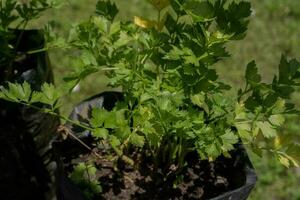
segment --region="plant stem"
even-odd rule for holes
[[[59,117],[59,118],[64,120],[70,123],[78,126],[87,130],[91,131],[95,130],[94,129],[85,125],[84,125],[77,121],[72,120],[62,115],[60,115],[55,112],[51,110],[45,110],[34,105],[22,102],[15,102],[32,108],[45,113],[49,114],[53,116]],[[125,162],[128,164],[133,166],[134,165],[134,161],[130,158],[126,156],[119,150],[115,148],[111,145],[112,148],[118,156],[119,157]],[[99,158],[102,158],[99,154],[93,151],[92,150],[92,149],[76,136],[75,136],[71,131],[67,133],[76,140],[82,145],[89,150],[95,155]]]
[[[26,52],[26,54],[34,54],[47,51],[55,49],[64,49],[71,48],[71,46],[69,45],[68,45],[61,47],[55,46],[51,47],[47,47],[35,50],[31,50]]]

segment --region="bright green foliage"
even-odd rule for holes
[[[219,81],[217,73],[211,66],[228,55],[224,46],[227,42],[244,38],[251,10],[249,2],[194,0],[174,0],[170,1],[150,1],[159,14],[157,20],[135,19],[135,23],[114,21],[117,9],[114,4],[107,1],[98,1],[97,16],[92,16],[89,20],[73,28],[70,41],[72,45],[80,49],[82,53],[80,59],[82,64],[67,80],[80,80],[92,73],[103,70],[109,78],[109,85],[113,87],[121,87],[125,97],[124,102],[116,106],[111,112],[101,109],[94,110],[91,125],[97,129],[93,134],[98,138],[107,138],[113,136],[114,146],[123,150],[132,145],[145,148],[145,154],[151,154],[155,163],[170,165],[174,163],[179,165],[183,165],[184,156],[191,151],[197,151],[202,159],[214,159],[222,154],[227,155],[240,138],[256,150],[264,149],[256,144],[261,135],[267,140],[272,140],[278,136],[277,130],[283,123],[285,114],[297,112],[286,103],[296,83],[299,66],[297,60],[287,61],[284,57],[280,65],[279,80],[275,77],[272,84],[262,83],[260,75],[254,61],[247,66],[246,75],[246,88],[240,91],[236,98],[226,97],[226,91],[231,87]],[[162,159],[158,160],[156,155],[162,155]]]
[[[108,78],[110,86],[122,88],[124,100],[116,105],[112,111],[97,108],[93,110],[90,125],[94,137],[104,142],[108,142],[120,158],[132,147],[142,150],[146,157],[150,158],[156,166],[167,166],[176,165],[179,169],[185,165],[184,160],[187,153],[196,151],[202,159],[212,160],[222,155],[228,156],[235,144],[239,142],[239,138],[255,152],[260,155],[262,150],[272,151],[285,166],[298,165],[299,144],[292,144],[290,140],[286,145],[262,146],[259,141],[275,141],[282,136],[278,129],[284,124],[286,114],[299,114],[289,99],[300,77],[300,63],[295,60],[289,60],[283,56],[279,68],[279,76],[275,76],[272,83],[263,83],[254,61],[250,62],[247,67],[245,77],[245,88],[240,90],[236,96],[226,96],[227,92],[231,87],[220,81],[217,73],[213,66],[220,60],[229,55],[225,47],[227,42],[242,39],[245,35],[250,14],[250,3],[241,1],[211,0],[192,0],[148,1],[157,9],[158,15],[157,20],[148,20],[140,18],[135,18],[134,23],[114,21],[117,11],[117,7],[109,1],[100,0],[97,5],[96,14],[87,21],[79,24],[70,31],[69,44],[80,52],[77,65],[73,73],[64,80],[76,83],[93,73],[103,71]]]
[[[8,88],[9,86],[8,90],[7,90],[2,87],[1,90],[1,97],[7,100],[13,101],[16,102],[21,101],[28,102],[30,99],[31,94],[31,90],[30,85],[26,82],[21,85],[22,84],[15,84],[9,83]]]
[[[49,105],[51,105],[51,108],[54,109],[58,106],[57,102],[60,97],[60,95],[57,89],[55,89],[53,85],[46,83],[45,83],[42,85],[41,92],[34,92],[32,97],[31,102],[38,102],[43,103]]]
[[[89,200],[93,199],[95,195],[99,194],[102,190],[101,186],[98,180],[97,181],[96,173],[97,169],[94,165],[90,164],[82,163],[80,163],[74,167],[74,169],[70,175],[70,179],[83,191],[84,196]]]
[[[10,83],[8,84],[8,88],[6,89],[2,86],[1,85],[0,92],[0,98],[10,101],[15,102],[20,102],[26,104],[42,103],[48,105],[50,105],[51,110],[54,111],[58,106],[58,101],[61,96],[58,91],[59,90],[55,89],[53,85],[46,83],[43,84],[40,92],[34,91],[33,92],[30,86],[27,82],[22,83],[24,84],[14,84]]]
[[[252,144],[254,151],[258,151],[260,149],[264,149],[267,147],[259,146],[256,140],[262,134],[267,139],[275,138],[275,141],[284,136],[277,132],[281,129],[279,129],[284,123],[286,114],[299,114],[299,111],[295,110],[293,105],[290,101],[291,94],[294,90],[294,86],[298,86],[297,81],[300,77],[299,71],[300,67],[300,63],[295,60],[288,61],[286,57],[282,56],[279,68],[279,79],[275,76],[271,84],[261,83],[261,78],[257,73],[257,69],[254,62],[252,62],[247,66],[246,75],[247,84],[244,90],[239,91],[239,96],[245,96],[245,98],[239,98],[239,104],[236,110],[236,126],[244,142],[248,142]],[[299,149],[300,145],[288,140],[284,146],[278,146],[270,150],[276,154],[280,162],[286,166],[292,165],[297,166],[299,165],[299,158],[290,156],[286,147],[294,147],[294,154]]]

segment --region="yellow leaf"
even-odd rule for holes
[[[280,146],[281,148],[281,138],[278,136],[276,136],[274,140],[274,146],[277,150]]]
[[[170,1],[168,0],[149,0],[149,1],[156,9],[161,10],[165,8],[170,5]]]
[[[285,167],[289,168],[290,166],[289,158],[288,160],[287,158],[280,155],[279,158],[280,163],[284,165]]]
[[[286,155],[286,158],[294,165],[292,166],[299,167],[299,164],[297,160],[292,157],[288,155]]]
[[[151,20],[144,19],[136,16],[134,16],[134,23],[138,26],[144,28],[152,28],[156,26],[156,22]]]

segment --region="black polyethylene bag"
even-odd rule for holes
[[[51,179],[50,169],[51,157],[50,144],[55,135],[56,129],[59,123],[58,119],[25,106],[0,99],[0,169],[1,173],[0,180],[0,198],[7,200],[39,199],[40,200],[46,199],[46,194],[49,190]],[[43,52],[29,55],[25,53],[30,50],[40,49],[44,47],[44,38],[42,32],[37,30],[15,30],[11,43],[14,44],[20,41],[16,52],[20,55],[18,59],[14,60],[9,70],[11,73],[7,73],[7,66],[0,66],[0,85],[5,87],[8,81],[22,83],[26,80],[35,91],[40,89],[43,82],[53,83],[53,76],[48,57],[45,52]],[[43,105],[38,104],[36,105],[42,107]]]
[[[234,173],[232,181],[235,188],[232,190],[216,197],[207,200],[245,200],[247,199],[257,180],[256,174],[245,150],[243,145],[237,145],[236,150],[232,153],[234,158],[235,167],[227,173]],[[66,140],[55,144],[57,164],[58,165],[56,177],[57,182],[57,196],[58,200],[86,200],[80,191],[71,181],[64,172],[64,163],[69,162],[74,158],[75,158],[81,153],[87,152],[87,150],[76,141],[72,139],[68,139]],[[110,110],[113,108],[116,102],[122,99],[122,94],[118,92],[105,92],[95,96],[84,101],[75,107],[70,115],[70,119],[84,123],[88,123],[88,121],[91,117],[91,112],[94,107],[103,108]],[[71,129],[75,135],[88,144],[92,140],[90,132],[79,127],[67,124]]]

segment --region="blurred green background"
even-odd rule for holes
[[[253,59],[256,61],[260,71],[266,81],[270,81],[277,69],[281,54],[285,54],[289,57],[293,57],[300,60],[300,0],[251,0],[253,10],[247,36],[244,40],[229,44],[228,49],[232,56],[219,63],[216,67],[222,79],[227,82],[239,87],[243,85],[243,77],[246,64]],[[250,155],[252,161],[256,169],[259,179],[258,183],[251,195],[250,200],[300,200],[300,169],[286,169],[279,164],[270,155],[266,155],[263,159]],[[60,9],[48,11],[40,20],[30,25],[33,27],[40,27],[49,20],[55,20],[55,29],[60,35],[67,36],[72,24],[87,20],[94,10],[96,4],[96,0],[68,0]],[[94,74],[81,83],[79,91],[73,92],[71,96],[64,98],[61,113],[68,114],[71,110],[71,108],[82,100],[90,96],[109,89],[105,85],[106,79],[100,74]],[[144,0],[114,0],[122,11],[119,15],[119,19],[131,19],[135,15],[151,18],[155,13],[154,9]],[[70,53],[59,50],[51,50],[50,55],[57,86],[62,83],[62,78],[70,72],[72,68]],[[292,117],[287,121],[286,128],[281,131],[293,134],[295,139],[299,141],[300,131],[299,118]],[[293,98],[298,107],[300,106],[300,92],[298,91]]]

